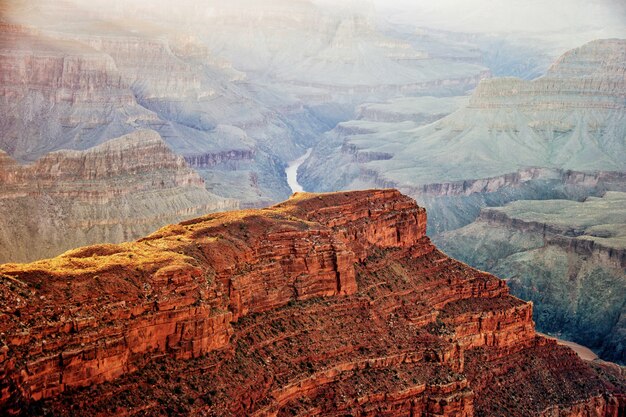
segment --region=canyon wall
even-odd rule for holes
[[[94,415],[100,413],[123,415],[168,413],[224,416],[367,415],[519,416],[550,415],[556,410],[563,416],[621,416],[626,409],[626,381],[615,368],[584,363],[573,351],[535,333],[531,305],[512,296],[502,280],[451,259],[434,247],[426,235],[426,211],[393,189],[317,195],[298,192],[284,203],[265,209],[212,214],[164,228],[136,242],[79,248],[56,258],[29,264],[6,264],[0,267],[2,294],[0,408],[10,414]]]
[[[625,363],[624,344],[626,333],[624,326],[624,298],[626,294],[626,249],[623,240],[626,235],[624,204],[625,193],[607,192],[602,199],[592,197],[581,203],[563,200],[531,201],[518,201],[501,208],[484,209],[476,221],[465,227],[436,236],[435,240],[446,252],[474,266],[497,274],[506,279],[514,294],[535,303],[535,318],[540,329],[580,343],[593,349],[604,359]]]
[[[128,83],[124,80],[112,58],[81,43],[69,40],[60,40],[42,34],[35,29],[17,25],[0,24],[2,39],[0,43],[0,84],[0,127],[3,133],[0,139],[0,148],[19,161],[33,161],[48,152],[63,149],[85,149],[134,130],[137,123],[157,120],[155,115],[138,105]]]
[[[57,255],[71,248],[95,242],[117,243],[135,238],[166,224],[212,211],[237,208],[237,202],[208,193],[200,176],[188,167],[182,157],[174,155],[165,145],[156,132],[144,130],[126,135],[85,151],[60,151],[49,153],[30,165],[19,164],[0,150],[0,181],[2,185],[0,192],[0,262],[17,261],[29,261]]]

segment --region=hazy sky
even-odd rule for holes
[[[518,32],[535,33],[558,32],[565,36],[580,37],[582,32],[587,37],[617,37],[626,38],[626,0],[308,0],[338,10],[353,9],[368,13],[376,10],[379,16],[395,22],[461,32]],[[129,11],[167,9],[182,17],[187,12],[197,16],[198,9],[225,6],[229,7],[246,7],[251,3],[260,10],[266,5],[279,4],[284,8],[298,2],[305,3],[307,0],[105,0],[67,0],[85,9],[101,12],[116,5]],[[0,0],[0,4],[20,4],[53,3],[60,0],[29,0],[25,3],[21,0]]]
[[[592,27],[610,32],[615,32],[617,36],[623,36],[626,25],[626,0],[621,0],[373,0],[380,11],[391,14],[394,20],[414,23],[446,29],[473,32],[529,32],[572,31]]]

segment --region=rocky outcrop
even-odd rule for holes
[[[618,268],[626,268],[626,247],[617,246],[611,240],[599,239],[595,240],[593,235],[587,235],[584,229],[573,227],[563,227],[539,221],[527,220],[511,217],[507,213],[497,209],[484,209],[477,220],[486,222],[498,227],[515,230],[521,232],[540,235],[546,244],[557,246],[566,251],[581,256],[594,258],[601,263]],[[613,224],[614,231],[626,236],[626,228],[618,224]]]
[[[626,53],[624,49],[624,40],[616,39],[608,39],[591,42],[579,48],[566,52],[551,66],[546,75],[530,82],[513,78],[499,78],[485,81],[477,88],[470,101],[469,108],[513,108],[521,110],[542,110],[543,117],[567,110],[584,109],[605,110],[623,110],[624,90],[626,86]],[[547,118],[533,122],[532,127],[536,129],[552,129],[565,132],[573,128],[574,120],[569,120],[560,126],[556,118]],[[588,129],[599,128],[591,123]]]
[[[517,201],[504,207],[484,209],[476,221],[463,228],[436,236],[436,240],[445,251],[477,267],[507,278],[514,294],[535,302],[535,318],[541,331],[550,332],[592,348],[604,359],[624,363],[626,359],[623,345],[626,335],[624,306],[626,259],[626,251],[623,243],[626,232],[624,206],[626,193],[608,192],[601,198],[590,198],[583,202],[560,200],[534,201]]]
[[[136,94],[144,100],[150,100],[170,98],[183,99],[190,94],[197,95],[202,89],[202,73],[193,65],[183,59],[178,59],[167,42],[159,39],[148,39],[141,37],[110,37],[99,36],[95,37],[79,37],[80,41],[85,43],[95,49],[103,52],[112,57],[126,80],[132,86]],[[210,97],[216,92],[209,90],[201,92],[206,97]]]
[[[3,34],[2,47],[0,57],[2,96],[14,99],[23,99],[29,88],[38,89],[42,94],[43,98],[55,104],[63,102],[92,102],[97,101],[101,104],[112,103],[120,105],[133,104],[134,99],[129,89],[129,84],[123,81],[114,61],[110,56],[100,53],[78,42],[60,41],[42,35],[35,30],[17,25],[0,24],[0,30]]]
[[[394,189],[321,195],[297,193],[288,201],[266,209],[214,214],[169,226],[131,244],[91,246],[71,251],[57,258],[26,265],[10,264],[0,266],[2,295],[0,407],[7,413],[94,415],[100,413],[128,415],[138,411],[149,416],[164,413],[231,416],[266,416],[355,414],[396,416],[417,415],[465,416],[482,415],[531,416],[559,411],[561,416],[619,416],[625,408],[626,381],[613,368],[591,368],[567,348],[535,333],[531,305],[511,296],[503,281],[447,257],[436,249],[425,235],[426,212]]]
[[[392,158],[394,155],[382,152],[361,152],[357,147],[350,144],[343,144],[341,151],[343,153],[352,155],[352,160],[358,163],[362,163],[377,160],[387,160]]]
[[[212,194],[207,191],[201,178],[187,166],[183,158],[175,155],[166,147],[159,135],[152,131],[139,131],[104,143],[87,151],[61,151],[50,153],[30,165],[20,165],[7,155],[0,152],[0,180],[3,185],[0,191],[0,262],[33,260],[56,255],[73,247],[100,242],[116,243],[136,238],[166,224],[210,211],[237,208],[236,202]]]
[[[406,97],[392,100],[385,103],[368,103],[358,106],[356,110],[356,119],[376,122],[395,123],[410,121],[420,124],[428,124],[440,119],[450,114],[466,103],[466,97]]]

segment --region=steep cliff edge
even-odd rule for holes
[[[403,416],[554,415],[555,410],[562,416],[620,416],[626,411],[626,382],[616,369],[589,366],[570,350],[534,333],[532,306],[510,295],[504,281],[451,259],[436,249],[426,236],[426,211],[394,189],[320,195],[300,193],[283,203],[266,209],[213,214],[166,227],[134,243],[92,246],[70,251],[57,258],[24,265],[0,265],[0,287],[2,291],[0,406],[5,412],[62,415],[131,414],[157,415],[165,413],[224,416],[366,415]]]
[[[449,254],[478,268],[492,272],[506,279],[514,294],[535,303],[535,319],[540,329],[577,342],[594,349],[603,359],[626,363],[626,193],[608,192],[601,198],[589,198],[583,202],[560,200],[532,201],[517,201],[504,207],[484,209],[476,221],[465,227],[435,236],[436,243]]]
[[[164,225],[210,211],[239,208],[235,201],[216,196],[207,191],[201,178],[187,166],[183,158],[172,153],[155,131],[141,130],[104,143],[86,151],[61,151],[49,153],[30,165],[20,165],[0,150],[0,262],[17,261],[29,261],[57,255],[77,246],[99,242],[117,243],[136,238]]]

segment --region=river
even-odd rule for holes
[[[595,361],[599,357],[590,349],[585,346],[578,344],[574,342],[563,340],[550,335],[543,334],[538,332],[540,334],[544,336],[549,338],[556,339],[558,344],[564,345],[569,347],[576,352],[581,359],[588,361]]]
[[[310,155],[312,151],[312,148],[308,148],[305,154],[294,160],[290,161],[286,169],[285,170],[287,177],[288,184],[293,192],[300,192],[304,191],[303,187],[298,183],[297,176],[297,171],[300,166]]]

